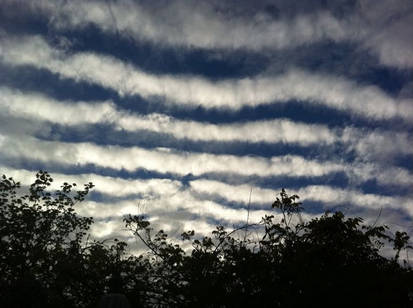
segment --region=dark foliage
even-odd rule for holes
[[[405,232],[397,232],[393,237],[385,226],[364,226],[362,218],[347,218],[340,212],[328,213],[304,223],[300,217],[301,206],[296,195],[290,196],[283,190],[271,206],[283,217],[277,222],[274,216],[265,216],[260,223],[241,227],[230,231],[219,225],[210,237],[197,237],[194,231],[183,232],[182,240],[191,242],[193,248],[188,254],[177,244],[173,244],[162,230],[154,234],[149,222],[144,216],[128,216],[124,218],[125,226],[148,247],[148,253],[138,256],[126,254],[127,244],[116,239],[109,245],[89,238],[88,231],[94,220],[90,217],[82,217],[75,213],[76,203],[83,201],[93,184],[86,184],[82,190],[74,192],[75,184],[64,183],[58,191],[49,191],[52,179],[47,172],[39,172],[26,194],[22,194],[20,184],[4,176],[0,183],[0,295],[2,307],[96,307],[104,294],[119,293],[126,295],[132,307],[380,307],[413,307],[413,271],[406,261],[400,262],[400,253],[412,247],[408,245],[409,238]],[[394,257],[383,257],[379,251],[385,244],[394,246]],[[251,232],[253,228],[260,237],[255,241],[246,228]],[[301,223],[292,223],[297,216]]]
[[[64,183],[59,190],[52,193],[47,189],[53,181],[48,173],[40,171],[36,176],[36,180],[28,189],[28,193],[21,194],[21,184],[3,175],[0,184],[0,298],[2,307],[95,307],[103,292],[117,292],[127,282],[133,286],[133,277],[124,277],[120,274],[124,272],[134,275],[141,265],[124,256],[126,243],[116,241],[109,247],[102,242],[90,241],[87,233],[94,220],[90,217],[81,217],[77,215],[74,208],[77,202],[82,202],[94,184],[85,184],[83,189],[75,192],[72,191],[76,184]]]

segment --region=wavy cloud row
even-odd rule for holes
[[[214,82],[198,77],[163,75],[151,75],[113,57],[89,53],[78,53],[74,55],[67,55],[63,52],[48,45],[42,38],[29,36],[19,40],[8,40],[4,42],[1,54],[3,62],[14,65],[29,65],[56,73],[63,77],[90,82],[115,90],[121,95],[138,95],[147,99],[155,97],[162,97],[167,102],[182,104],[189,107],[222,108],[237,110],[244,106],[253,106],[294,100],[303,101],[308,104],[322,105],[342,111],[350,112],[362,117],[377,119],[401,118],[407,121],[411,121],[413,117],[413,104],[411,99],[395,99],[385,94],[382,90],[373,86],[363,87],[342,78],[309,73],[299,70],[293,70],[279,77],[273,78],[264,76],[251,79],[229,80]]]
[[[413,66],[412,28],[405,25],[412,24],[412,3],[407,0],[387,0],[378,2],[373,0],[345,1],[330,4],[330,11],[325,9],[310,10],[317,7],[318,1],[311,5],[297,5],[290,1],[259,1],[252,6],[244,3],[240,5],[231,1],[224,3],[217,1],[200,2],[195,5],[186,1],[171,1],[156,5],[150,5],[142,1],[107,2],[103,4],[99,1],[27,1],[7,0],[6,4],[24,7],[32,14],[41,14],[49,17],[49,24],[58,29],[84,29],[92,24],[107,33],[133,39],[138,43],[142,40],[147,40],[160,45],[166,44],[188,48],[229,49],[243,48],[257,51],[290,48],[323,41],[331,41],[356,43],[370,51],[384,64],[401,68]],[[337,15],[334,11],[344,11],[353,9],[352,13]],[[300,6],[306,9],[300,11]]]

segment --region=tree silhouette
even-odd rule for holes
[[[3,176],[0,182],[0,249],[1,253],[0,266],[0,295],[2,307],[94,307],[104,292],[117,292],[124,282],[118,278],[120,272],[132,272],[139,265],[124,257],[125,243],[116,241],[110,247],[99,241],[88,241],[87,233],[93,221],[93,217],[82,217],[76,214],[75,209],[76,204],[82,201],[93,187],[92,183],[85,184],[83,190],[73,191],[76,184],[63,183],[60,190],[52,192],[48,189],[53,180],[47,172],[41,171],[36,176],[35,182],[27,189],[11,178]],[[29,190],[24,195],[23,190]]]
[[[307,222],[302,221],[300,214],[302,207],[296,195],[289,196],[283,189],[277,197],[271,207],[283,217],[278,221],[273,214],[265,216],[259,223],[241,226],[233,230],[227,230],[222,226],[217,226],[210,236],[200,237],[193,230],[182,233],[182,241],[190,241],[193,250],[185,251],[162,230],[155,233],[146,217],[129,215],[124,217],[125,226],[149,249],[147,253],[137,256],[126,253],[127,244],[116,239],[109,245],[89,238],[88,231],[94,220],[90,217],[80,217],[75,210],[76,204],[82,201],[93,187],[92,183],[87,183],[81,191],[73,191],[75,184],[64,183],[59,190],[53,192],[49,189],[52,179],[48,173],[40,171],[25,195],[20,192],[25,189],[11,178],[3,177],[0,183],[0,295],[3,307],[96,307],[104,294],[121,293],[126,296],[133,307],[297,307],[302,306],[333,307],[411,307],[413,303],[413,272],[408,262],[400,260],[401,251],[412,248],[406,233],[397,231],[393,237],[386,226],[365,225],[360,217],[346,218],[342,212],[328,213]],[[380,252],[383,245],[393,245],[394,257],[384,257]],[[254,228],[261,237],[254,239],[243,231]],[[109,294],[105,299],[125,297]],[[294,223],[295,214],[300,223]]]

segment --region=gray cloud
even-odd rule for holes
[[[285,102],[291,100],[300,100],[310,104],[323,105],[340,110],[350,112],[360,116],[376,119],[401,118],[411,122],[413,115],[413,103],[411,99],[397,99],[389,96],[376,86],[361,86],[351,81],[340,77],[323,74],[317,74],[294,69],[276,78],[261,76],[255,78],[231,79],[215,82],[200,77],[190,76],[153,75],[144,72],[115,58],[91,53],[80,53],[73,55],[67,55],[61,51],[51,47],[39,36],[29,36],[19,40],[3,40],[4,47],[0,52],[1,59],[6,63],[14,65],[32,65],[38,68],[47,69],[64,77],[94,83],[115,90],[121,95],[139,95],[148,99],[159,96],[169,102],[193,107],[202,106],[206,108],[223,108],[237,110],[244,106],[255,106],[277,102]]]
[[[37,14],[43,14],[49,17],[49,24],[57,29],[66,28],[84,28],[92,23],[104,31],[139,40],[147,40],[159,44],[179,45],[187,48],[226,49],[247,49],[259,51],[267,49],[281,49],[304,45],[326,40],[355,43],[377,56],[382,64],[402,68],[411,68],[413,64],[412,48],[413,24],[412,20],[413,4],[410,0],[384,1],[369,0],[330,2],[313,1],[298,4],[290,1],[259,1],[253,5],[245,1],[223,3],[219,1],[198,2],[178,1],[163,1],[157,4],[138,1],[109,2],[105,5],[98,1],[85,1],[75,0],[68,2],[39,0],[35,1],[14,1],[8,0],[4,3],[13,3],[15,8]]]

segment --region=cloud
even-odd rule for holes
[[[217,195],[227,200],[247,205],[249,201],[249,195],[251,191],[251,204],[270,204],[273,199],[275,198],[275,194],[279,192],[281,188],[268,189],[264,189],[259,187],[253,186],[247,184],[239,185],[230,185],[222,182],[209,180],[205,179],[198,179],[190,182],[190,188],[196,193],[211,195]]]
[[[218,221],[222,221],[237,224],[245,221],[247,214],[247,209],[235,209],[221,205],[212,201],[195,199],[188,191],[180,191],[175,194],[170,196],[163,196],[155,200],[150,200],[145,210],[139,209],[137,200],[127,201],[122,201],[115,203],[107,203],[88,201],[78,205],[79,214],[86,216],[92,216],[101,219],[109,217],[122,217],[128,214],[136,215],[139,214],[147,214],[151,216],[159,217],[159,215],[163,215],[173,222],[181,219],[185,219],[185,213],[190,213],[192,220],[194,215],[203,219],[212,218]],[[250,213],[251,220],[258,221],[265,215],[270,211],[257,210],[252,209]]]
[[[16,89],[0,86],[0,170],[26,182],[32,183],[33,175],[27,169],[15,170],[8,166],[43,166],[75,172],[80,169],[115,175],[111,177],[94,174],[55,174],[56,182],[95,182],[98,194],[78,208],[83,214],[97,217],[92,233],[100,238],[118,235],[130,241],[123,229],[122,215],[129,213],[147,213],[156,228],[163,228],[177,237],[183,229],[196,229],[205,234],[213,228],[214,222],[222,222],[228,226],[245,222],[249,193],[252,186],[252,220],[258,220],[266,211],[259,211],[263,204],[270,204],[279,189],[271,190],[257,186],[272,177],[293,179],[295,186],[307,181],[321,183],[287,191],[301,195],[303,200],[327,208],[350,204],[351,214],[360,213],[369,220],[382,208],[387,221],[411,220],[413,204],[408,188],[413,185],[410,157],[413,153],[413,140],[409,130],[413,121],[413,98],[408,80],[413,63],[412,1],[371,0],[298,3],[286,0],[189,2],[180,0],[159,2],[131,1],[58,1],[2,0],[4,20],[0,23],[0,62],[15,76],[27,70],[33,73],[22,81],[11,82]],[[122,59],[114,57],[127,41],[128,46],[140,45],[185,57],[185,64],[192,65],[193,57],[203,60],[218,56],[220,63],[231,62],[230,68],[248,61],[249,68],[231,72],[232,78],[205,78],[202,66],[195,68],[199,75],[147,72],[128,61],[129,50]],[[318,116],[330,117],[332,108],[339,122],[319,120],[332,126],[309,124],[305,114],[291,116],[305,122],[294,122],[274,114],[265,114],[266,120],[242,122],[245,110],[261,111],[260,105],[272,105],[294,101],[315,108]],[[45,84],[40,77],[45,75],[66,80],[58,86],[72,85],[63,96],[72,97],[70,91],[89,83],[98,97],[116,92],[116,99],[84,102],[71,100],[62,101],[34,92],[20,92],[17,88],[27,88],[50,87],[57,94],[56,84]],[[150,108],[153,101],[178,109],[179,119],[158,112],[144,115],[120,107],[141,97]],[[227,150],[234,154],[233,142],[245,152],[251,153],[247,147],[254,143],[254,149],[270,149],[264,154],[269,156],[272,149],[288,149],[287,143],[302,146],[301,154],[269,157],[228,155]],[[95,49],[95,41],[83,42],[82,37],[99,33],[99,37],[121,45],[106,48],[107,55],[87,51]],[[196,114],[198,119],[205,115],[197,112],[198,107],[205,111],[209,121],[215,115],[235,115],[239,121],[228,124],[216,124],[187,117]],[[262,73],[246,78],[235,75],[249,70],[258,58],[262,59],[258,70]],[[220,155],[176,150],[172,148],[188,149],[196,143],[197,151],[218,146]],[[136,179],[123,177],[144,170],[164,179]],[[154,136],[151,146],[159,141],[171,147],[149,149],[135,146]],[[346,178],[339,188],[327,185],[337,173]],[[342,77],[343,69],[350,71],[355,67],[358,74],[344,74],[364,83]],[[34,23],[44,24],[44,28],[28,29]],[[299,54],[300,60],[290,59],[292,53]],[[171,71],[169,66],[161,64],[163,72]],[[69,142],[77,132],[76,140],[89,142]],[[0,83],[10,83],[8,78],[1,78]],[[287,59],[281,69],[277,63]],[[312,58],[313,53],[321,53],[317,59]],[[39,32],[43,35],[20,35]],[[229,185],[225,180],[242,184]],[[333,45],[334,51],[323,53]],[[357,122],[345,128],[356,117]],[[338,65],[341,69],[326,69]],[[109,143],[133,145],[118,146]]]
[[[32,93],[24,94],[18,90],[14,90],[4,87],[0,87],[0,92],[2,95],[0,99],[0,107],[4,113],[8,113],[11,116],[34,120],[42,120],[65,125],[78,125],[86,123],[92,124],[101,123],[111,123],[114,119],[118,119],[121,115],[116,111],[113,103],[109,102],[98,102],[94,103],[90,102],[65,102],[57,101],[40,94]]]
[[[144,130],[156,133],[170,135],[181,140],[231,142],[237,141],[255,143],[259,142],[297,144],[304,146],[313,145],[331,145],[339,143],[345,144],[348,151],[354,150],[358,154],[356,160],[364,162],[387,162],[392,159],[397,159],[399,155],[408,155],[413,154],[412,144],[413,140],[406,132],[387,131],[382,129],[371,130],[348,127],[341,129],[330,129],[326,126],[293,122],[285,119],[245,122],[218,125],[193,121],[179,120],[169,116],[155,113],[147,115],[141,115],[120,109],[112,102],[87,102],[57,101],[45,96],[35,93],[23,93],[0,86],[0,108],[4,116],[11,116],[16,119],[15,123],[21,123],[25,121],[16,121],[20,118],[30,120],[32,124],[30,128],[24,129],[19,125],[15,128],[16,132],[38,132],[38,130],[30,131],[37,121],[41,120],[50,122],[55,124],[75,126],[85,124],[106,124],[113,125],[115,129],[130,131]],[[38,127],[42,127],[43,135],[47,135],[46,124],[37,124]],[[9,127],[4,129],[13,132],[8,123],[5,124]]]
[[[49,24],[58,29],[65,28],[84,28],[90,25],[95,25],[105,32],[116,34],[137,40],[148,40],[153,42],[187,47],[206,48],[245,48],[259,50],[265,48],[276,49],[306,44],[324,39],[337,40],[348,38],[347,21],[337,19],[327,11],[316,11],[309,14],[303,13],[297,16],[291,16],[275,20],[267,12],[252,10],[248,17],[239,15],[225,13],[225,8],[218,10],[215,4],[204,2],[200,2],[195,5],[184,1],[172,1],[164,2],[160,5],[153,4],[150,6],[133,1],[109,2],[105,5],[98,1],[80,1],[74,0],[66,3],[47,1],[30,1],[27,10],[38,13],[42,13],[50,17]]]
[[[129,196],[140,195],[144,200],[149,200],[163,196],[167,197],[172,195],[182,188],[181,182],[169,179],[148,179],[144,180],[138,179],[128,179],[116,177],[103,176],[95,173],[83,174],[70,174],[54,173],[53,171],[52,176],[54,181],[50,187],[52,190],[61,188],[59,187],[63,182],[76,183],[82,188],[81,184],[92,182],[95,186],[93,191],[101,192],[109,196],[129,198]],[[16,179],[23,185],[27,186],[34,182],[35,178],[34,172],[23,169],[16,169],[1,165],[0,166],[1,172]]]
[[[329,162],[320,163],[316,161],[306,160],[299,156],[288,155],[266,158],[247,156],[221,155],[207,154],[174,151],[164,148],[149,150],[137,147],[101,146],[90,143],[72,143],[40,140],[32,137],[8,135],[4,137],[2,149],[0,153],[8,157],[23,158],[42,162],[55,163],[66,165],[80,165],[93,164],[100,167],[111,168],[118,170],[124,169],[128,171],[134,171],[140,168],[157,172],[184,175],[190,174],[197,175],[211,172],[224,173],[235,173],[243,175],[257,175],[261,176],[276,175],[303,176],[319,176],[344,169],[340,164]]]
[[[56,189],[63,182],[74,182],[79,184],[93,180],[96,186],[95,190],[104,192],[109,195],[120,196],[126,199],[115,202],[99,202],[87,200],[76,207],[79,214],[86,216],[93,216],[96,221],[92,229],[92,234],[98,238],[119,237],[129,237],[123,228],[122,216],[129,214],[147,214],[156,229],[163,229],[167,231],[173,236],[179,237],[180,232],[184,230],[196,229],[200,235],[205,235],[214,229],[214,225],[204,219],[211,218],[228,226],[232,224],[243,224],[246,220],[250,189],[252,189],[251,200],[250,219],[251,223],[259,222],[264,215],[274,214],[270,206],[280,188],[266,189],[249,185],[230,185],[217,181],[203,179],[191,181],[189,187],[185,187],[177,181],[163,179],[137,180],[112,177],[104,177],[97,174],[80,174],[76,175],[58,174],[52,174],[54,181],[52,189]],[[405,197],[387,196],[371,194],[364,194],[356,190],[346,190],[323,185],[311,185],[297,190],[287,188],[288,194],[298,194],[303,202],[305,211],[312,210],[305,206],[309,202],[317,202],[326,209],[344,204],[359,207],[355,213],[363,210],[370,211],[368,215],[363,215],[369,219],[373,217],[380,208],[394,210],[403,210],[413,216],[413,200]],[[33,181],[33,172],[13,169],[1,166],[2,172],[21,181],[23,185],[27,185]],[[231,208],[211,200],[202,200],[195,196],[200,194],[212,194],[233,202],[243,204],[244,208]],[[255,204],[268,204],[268,210],[255,209]],[[129,199],[128,194],[135,195],[142,192],[140,197]],[[317,213],[304,215],[306,220],[311,219]],[[399,218],[394,217],[391,221],[397,223]]]
[[[413,216],[413,201],[412,197],[400,196],[386,196],[378,194],[368,193],[364,193],[358,190],[349,188],[343,189],[326,185],[310,185],[297,189],[286,187],[288,195],[298,194],[300,197],[299,201],[303,202],[303,209],[302,217],[304,221],[309,221],[323,212],[330,209],[343,211],[347,216],[361,216],[367,224],[376,224],[382,213],[380,224],[384,223],[390,226],[390,230],[404,230],[411,234],[412,230],[406,223],[406,220],[410,221]],[[281,188],[265,189],[251,185],[230,185],[218,181],[214,181],[203,179],[190,181],[190,188],[196,195],[200,195],[211,200],[218,198],[231,202],[235,202],[247,207],[249,200],[249,194],[251,190],[251,209],[266,204],[268,209],[270,209],[270,205]],[[311,207],[316,204],[315,210]]]
[[[379,129],[370,130],[362,129],[356,129],[352,127],[347,127],[343,129],[341,137],[344,143],[348,144],[350,149],[355,150],[358,154],[357,160],[365,162],[386,162],[387,165],[392,160],[396,161],[400,155],[413,155],[413,149],[410,144],[413,144],[413,138],[406,132],[397,132],[389,130]]]
[[[92,190],[102,192],[110,196],[119,196],[125,199],[117,202],[99,202],[87,200],[75,206],[77,211],[80,215],[94,217],[95,222],[92,228],[92,235],[98,238],[119,237],[127,237],[122,219],[126,215],[147,215],[157,229],[161,228],[167,231],[173,231],[171,236],[178,235],[185,230],[196,229],[198,234],[205,235],[214,229],[214,225],[205,220],[209,218],[226,223],[238,223],[246,218],[246,210],[232,209],[214,202],[196,199],[189,190],[185,189],[180,182],[172,180],[162,179],[136,180],[101,176],[97,174],[79,174],[75,175],[52,173],[54,181],[50,189],[58,189],[63,182],[75,183],[79,184],[91,181],[97,186]],[[0,166],[3,173],[20,181],[22,185],[30,185],[34,180],[34,173],[23,169],[16,169]],[[265,215],[265,211],[251,211],[251,217],[259,221],[261,217]],[[136,196],[130,199],[129,195]],[[142,195],[136,197],[137,193]]]
[[[322,125],[312,125],[301,123],[295,123],[286,119],[246,122],[225,125],[221,125],[179,120],[165,115],[154,113],[145,116],[121,110],[112,102],[83,102],[57,101],[42,95],[34,93],[23,93],[0,86],[0,108],[3,112],[15,117],[34,120],[42,120],[61,125],[99,124],[112,124],[116,129],[130,131],[145,130],[157,133],[168,134],[180,139],[187,139],[197,141],[216,141],[225,142],[240,141],[244,142],[295,143],[302,145],[321,144],[331,144],[335,142],[337,137],[335,132]]]
[[[326,208],[344,204],[350,204],[354,206],[365,207],[371,209],[380,209],[380,207],[406,210],[409,214],[413,216],[413,200],[405,197],[386,196],[371,194],[365,194],[355,190],[335,188],[327,185],[311,185],[298,189],[288,189],[288,194],[298,194],[302,200],[309,202],[314,201],[322,205]],[[218,195],[230,201],[234,201],[246,205],[249,201],[249,193],[252,188],[251,199],[251,204],[270,204],[281,188],[265,189],[249,185],[231,185],[216,181],[202,179],[190,182],[190,188],[199,193],[214,194]]]
[[[323,41],[330,41],[355,43],[377,56],[381,64],[402,68],[413,68],[412,16],[413,6],[410,0],[387,0],[378,2],[373,0],[360,0],[351,5],[336,2],[322,5],[318,2],[311,5],[296,5],[290,1],[257,1],[253,7],[248,2],[224,3],[217,1],[199,2],[195,3],[184,1],[170,1],[159,4],[132,1],[112,2],[89,1],[73,0],[69,2],[53,1],[9,1],[3,5],[14,3],[13,10],[19,9],[34,14],[41,14],[49,18],[49,25],[57,30],[62,29],[83,29],[93,24],[104,32],[119,35],[128,39],[132,38],[135,42],[148,41],[162,45],[166,44],[186,48],[221,49],[242,49],[259,51],[282,49],[306,45]]]
[[[259,76],[254,78],[230,79],[214,82],[200,77],[190,76],[154,75],[146,73],[130,65],[110,56],[104,56],[92,53],[78,53],[70,56],[50,46],[39,36],[28,36],[18,40],[3,40],[3,47],[0,54],[3,62],[14,65],[30,65],[40,68],[47,69],[65,78],[70,78],[80,81],[91,82],[116,91],[121,95],[139,95],[146,99],[150,99],[154,97],[162,97],[168,102],[190,107],[219,108],[237,110],[244,106],[251,106],[296,100],[317,106],[322,105],[342,111],[349,112],[361,117],[376,119],[383,119],[402,118],[409,123],[413,118],[413,101],[409,99],[398,99],[390,97],[379,88],[374,86],[362,86],[340,77],[316,74],[294,69],[278,77],[271,77]]]
[[[190,174],[197,176],[209,173],[217,173],[247,176],[272,176],[311,177],[324,176],[336,172],[345,172],[352,182],[359,184],[370,179],[374,179],[384,184],[409,185],[413,184],[413,175],[405,169],[396,167],[378,169],[375,164],[363,163],[343,164],[339,162],[329,161],[320,162],[293,155],[275,156],[268,158],[248,156],[220,155],[179,151],[174,151],[165,148],[161,148],[149,150],[138,147],[101,146],[90,143],[73,143],[41,140],[32,137],[24,136],[3,135],[1,154],[2,158],[37,161],[44,163],[55,163],[66,166],[76,165],[81,166],[90,164],[99,167],[132,172],[141,169],[167,174],[168,173],[183,176]]]
[[[167,179],[155,179],[141,180],[102,176],[98,174],[52,174],[55,180],[51,189],[57,189],[60,183],[65,182],[86,183],[92,180],[96,186],[95,190],[104,194],[108,197],[112,196],[119,197],[121,201],[111,202],[103,202],[89,201],[79,206],[79,214],[96,217],[97,222],[93,228],[93,235],[99,238],[127,236],[123,229],[122,216],[128,214],[147,214],[158,222],[154,225],[158,228],[170,229],[173,235],[179,236],[179,231],[193,228],[196,223],[205,224],[200,234],[206,234],[213,229],[213,224],[206,223],[205,219],[212,218],[217,221],[221,220],[227,224],[241,223],[245,218],[250,189],[252,188],[250,221],[257,221],[268,212],[254,209],[255,205],[270,204],[280,188],[268,189],[257,187],[253,183],[238,185],[231,185],[201,178],[189,182],[189,187],[178,181]],[[296,193],[306,202],[315,202],[327,208],[345,204],[349,204],[360,208],[356,212],[363,209],[371,212],[362,214],[368,218],[381,208],[389,210],[402,210],[412,215],[413,203],[412,199],[408,197],[388,196],[373,194],[366,194],[354,189],[342,189],[331,187],[327,185],[311,185],[298,189],[286,188],[290,194]],[[20,138],[29,159],[37,158],[41,155],[45,161],[58,160],[60,164],[68,163],[72,165],[83,162],[69,159],[79,156],[67,154],[71,151],[80,151],[76,144],[70,144],[46,142],[32,139],[33,145]],[[365,180],[371,178],[393,184],[398,182],[397,169],[377,170],[374,165],[365,164],[356,166],[349,170]],[[32,183],[34,178],[31,171],[13,169],[4,165],[0,166],[1,172],[20,180],[24,186]],[[2,136],[1,140],[2,152],[11,152],[17,159],[21,154],[18,149],[9,142],[10,137]],[[243,209],[231,208],[214,201],[216,195],[225,200],[244,205]],[[413,185],[413,176],[405,172],[401,179],[409,185]],[[120,148],[110,154],[117,158],[117,163],[122,165],[123,155],[118,155]],[[167,153],[159,159],[160,171],[164,163],[170,159]],[[86,154],[91,154],[92,159],[100,157],[99,153],[92,154],[92,146],[87,149]],[[286,174],[297,173],[293,169],[298,168],[298,164],[292,164]],[[385,220],[403,225],[398,216]],[[196,160],[187,156],[187,161],[182,167],[192,163],[197,164]],[[254,164],[250,164],[250,173],[256,172]],[[207,196],[208,201],[203,199],[202,195]],[[100,161],[96,159],[95,163],[99,165]],[[63,149],[67,144],[69,148]],[[51,151],[52,147],[56,152]]]
[[[367,48],[377,55],[381,63],[384,65],[394,66],[398,68],[413,68],[413,34],[413,2],[406,0],[385,0],[381,1],[367,0],[360,0],[358,7],[358,17],[366,28],[361,45]]]
[[[358,191],[340,189],[322,185],[315,185],[300,189],[297,193],[301,196],[305,196],[305,199],[323,203],[332,206],[342,204],[350,204],[354,206],[358,206],[373,209],[381,209],[379,207],[404,210],[412,216],[413,214],[413,200],[405,197],[393,197],[371,194],[364,194]]]

